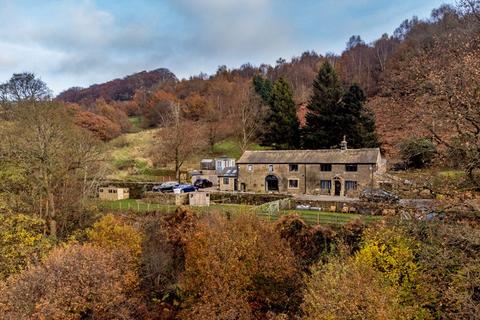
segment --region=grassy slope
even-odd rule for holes
[[[152,167],[152,162],[150,156],[150,151],[155,142],[155,135],[158,129],[144,130],[139,130],[139,117],[131,117],[130,120],[133,126],[132,133],[128,133],[114,139],[107,144],[107,158],[109,161],[111,169],[111,174],[107,177],[110,179],[127,180],[144,181],[159,181],[159,176],[172,176],[172,167],[158,169]],[[232,139],[226,139],[216,144],[212,150],[196,155],[184,163],[183,170],[189,170],[198,169],[199,165],[199,161],[203,158],[215,157],[224,155],[230,157],[239,158],[241,154],[239,147]],[[252,144],[249,149],[254,150],[265,149],[257,144]]]

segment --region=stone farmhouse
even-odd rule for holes
[[[275,192],[286,193],[356,197],[367,187],[378,187],[386,170],[386,162],[378,148],[358,149],[347,149],[346,141],[342,141],[341,149],[307,150],[280,150],[258,151],[246,151],[237,162],[238,174],[238,186],[240,191],[253,192]]]

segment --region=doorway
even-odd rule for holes
[[[268,175],[265,179],[266,191],[279,191],[279,187],[278,178],[274,175]]]
[[[341,181],[337,180],[335,180],[334,183],[334,195],[336,196],[340,196],[341,194]]]

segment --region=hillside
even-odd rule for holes
[[[129,75],[121,79],[116,79],[100,84],[95,84],[87,88],[74,87],[64,91],[58,95],[56,99],[66,102],[85,104],[89,104],[95,102],[97,99],[102,98],[107,101],[121,101],[132,100],[136,90],[143,88],[150,89],[156,85],[178,81],[177,77],[169,70],[165,68],[160,68],[150,71],[143,71]]]

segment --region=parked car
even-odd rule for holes
[[[173,189],[178,186],[179,186],[179,183],[175,181],[169,181],[153,187],[152,190],[154,192],[173,192]]]
[[[366,188],[360,195],[360,199],[368,201],[379,202],[386,202],[395,203],[399,201],[400,200],[398,196],[390,192],[386,191],[382,189],[374,189]]]
[[[213,182],[207,179],[205,179],[201,178],[203,179],[198,179],[194,182],[194,186],[198,188],[208,188],[213,186]]]
[[[180,184],[175,187],[174,186],[173,192],[178,193],[176,192],[181,193],[193,192],[197,191],[198,188],[193,185],[187,184]]]

